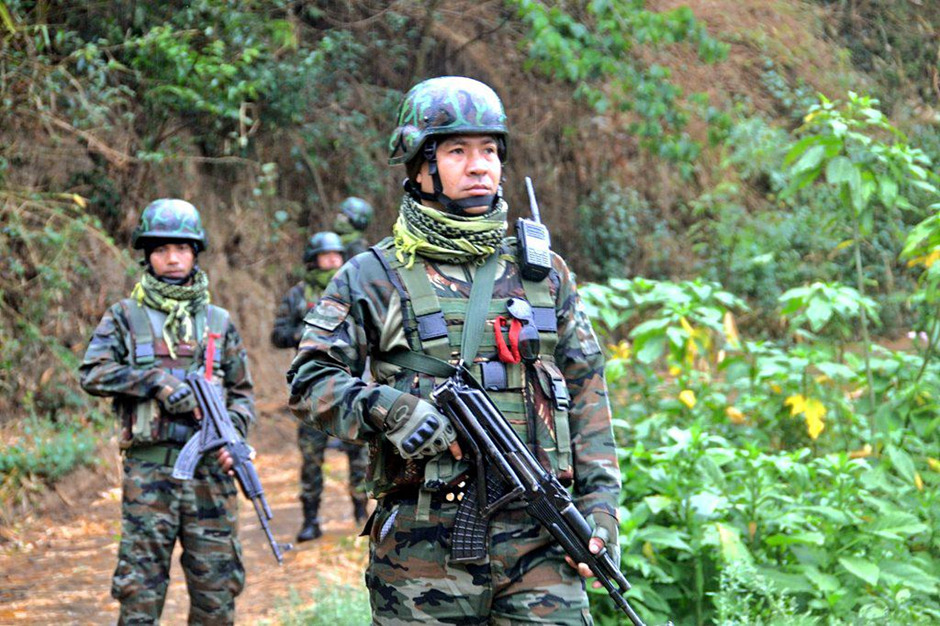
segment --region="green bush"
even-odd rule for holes
[[[940,509],[936,401],[929,389],[940,372],[940,365],[913,353],[874,349],[872,363],[881,439],[868,439],[866,383],[860,356],[839,346],[844,334],[826,330],[851,320],[865,300],[846,289],[794,292],[781,300],[791,315],[817,326],[798,343],[751,341],[738,335],[732,312],[742,310],[739,301],[716,285],[635,280],[584,286],[585,299],[610,341],[627,334],[632,343],[613,344],[607,371],[620,449],[624,488],[621,511],[623,566],[634,587],[633,602],[650,622],[672,619],[675,623],[856,623],[858,616],[895,623],[930,623],[940,617],[940,547],[934,535]],[[603,593],[591,596],[598,623],[618,623],[615,609]]]

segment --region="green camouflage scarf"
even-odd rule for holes
[[[314,269],[307,270],[304,276],[304,292],[305,300],[309,303],[316,303],[322,293],[338,270],[336,269]]]
[[[171,358],[176,358],[174,346],[177,340],[188,342],[194,340],[194,316],[209,304],[208,278],[204,271],[200,270],[195,273],[192,285],[173,285],[161,281],[148,272],[144,273],[132,291],[132,295],[139,304],[167,313],[162,330]]]
[[[393,229],[397,258],[411,268],[417,255],[453,264],[474,263],[480,265],[488,257],[499,249],[507,227],[508,204],[501,200],[495,208],[482,215],[474,216],[458,216],[419,204],[410,195],[405,195],[401,204],[399,217]]]

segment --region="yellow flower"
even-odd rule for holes
[[[771,384],[770,387],[773,392],[777,393],[781,393],[782,390],[780,386],[776,384]]]
[[[674,377],[679,375],[682,371],[682,368],[678,366],[674,365],[669,368],[669,374]]]
[[[866,458],[871,456],[873,452],[872,446],[869,444],[865,444],[861,449],[849,452],[849,457],[854,459],[861,458]]]
[[[736,348],[740,346],[740,340],[734,317],[730,311],[726,311],[723,318],[723,325],[724,333],[728,341],[729,345]]]
[[[734,407],[730,406],[726,408],[726,414],[730,421],[735,424],[742,424],[747,422],[746,418],[744,414],[738,409]]]
[[[808,434],[815,441],[825,428],[823,418],[827,411],[826,407],[818,399],[810,398],[806,402],[806,406],[804,412]]]
[[[608,348],[613,359],[629,360],[631,356],[632,352],[630,343],[625,341],[621,341],[616,344],[609,344]]]
[[[790,406],[792,417],[803,413],[805,417],[807,427],[807,431],[812,440],[816,440],[823,431],[825,427],[823,419],[827,410],[820,400],[813,398],[807,398],[800,394],[788,397],[785,401],[785,405]]]
[[[806,400],[803,395],[797,394],[787,398],[784,403],[786,406],[790,406],[791,410],[791,416],[795,416],[801,413],[805,410]]]
[[[933,458],[927,458],[928,466],[935,472],[940,472],[940,460]]]
[[[693,391],[688,389],[686,389],[679,393],[679,399],[687,408],[691,409],[695,406],[697,402],[696,397]]]
[[[923,491],[924,485],[923,480],[919,472],[915,472],[914,478],[914,482],[916,487],[919,491]]]
[[[927,268],[929,268],[938,260],[940,260],[940,250],[934,250],[926,255],[913,258],[907,262],[908,267],[912,267],[916,265],[922,265]]]

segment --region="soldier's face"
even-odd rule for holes
[[[178,280],[187,277],[191,272],[195,264],[196,256],[191,245],[184,243],[167,243],[157,247],[150,253],[149,260],[154,273],[157,277],[174,279]]]
[[[317,255],[317,267],[321,270],[332,270],[340,268],[343,264],[343,258],[341,252],[331,251],[326,252],[322,252]]]
[[[437,161],[444,194],[455,200],[478,196],[491,196],[496,194],[501,177],[501,162],[498,155],[498,146],[494,137],[487,135],[463,135],[449,138],[441,142],[437,149]],[[433,193],[433,180],[428,171],[428,163],[424,162],[416,179],[422,190],[428,193]],[[469,215],[484,214],[490,207],[484,204],[465,210]]]

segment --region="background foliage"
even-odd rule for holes
[[[504,189],[512,207],[526,208],[521,176],[533,174],[555,247],[576,269],[611,358],[608,371],[624,472],[622,551],[635,599],[647,619],[680,623],[850,623],[857,619],[915,623],[937,619],[937,382],[934,352],[940,338],[937,199],[933,171],[939,155],[937,35],[940,10],[929,2],[595,0],[553,3],[518,0],[460,1],[200,0],[153,3],[0,0],[0,494],[3,516],[27,505],[31,494],[93,456],[94,447],[112,426],[106,408],[78,391],[74,373],[91,330],[107,304],[126,293],[138,268],[126,245],[140,208],[157,196],[186,196],[202,208],[213,240],[203,262],[212,277],[215,299],[239,319],[262,396],[280,397],[281,365],[266,343],[277,294],[291,283],[304,237],[330,224],[338,201],[353,193],[379,206],[373,240],[388,232],[403,172],[385,166],[386,140],[400,95],[416,81],[432,75],[467,74],[493,84],[506,103],[514,133]],[[598,594],[594,609],[600,623],[615,623],[611,606]]]

